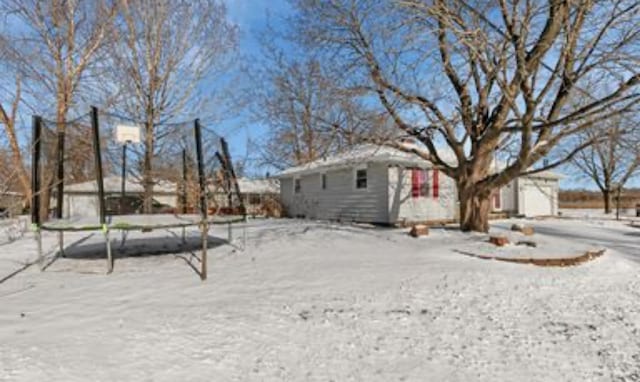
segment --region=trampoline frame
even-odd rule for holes
[[[246,222],[245,208],[240,197],[242,216],[208,216],[208,199],[204,169],[201,128],[199,119],[194,120],[194,133],[199,191],[200,213],[196,215],[164,215],[172,217],[175,221],[165,224],[137,224],[132,221],[156,218],[163,215],[145,214],[141,215],[116,215],[107,217],[106,212],[103,171],[100,144],[100,131],[98,111],[97,107],[91,107],[91,127],[98,196],[99,213],[97,220],[88,218],[83,222],[63,218],[63,197],[64,187],[63,183],[64,167],[63,159],[64,143],[64,131],[57,131],[57,165],[56,178],[58,195],[54,220],[43,222],[40,217],[41,187],[40,181],[41,143],[43,119],[39,116],[34,116],[32,120],[32,188],[31,219],[37,242],[38,260],[41,270],[44,270],[44,258],[42,248],[42,231],[51,231],[58,232],[59,253],[64,257],[64,232],[93,231],[103,231],[107,252],[107,274],[113,273],[114,263],[110,235],[110,231],[123,231],[122,244],[126,239],[126,231],[143,231],[157,229],[169,229],[182,228],[182,241],[185,242],[186,228],[196,226],[200,228],[202,242],[200,276],[203,281],[207,279],[208,232],[211,225],[228,224],[228,242],[232,239],[232,223]],[[224,157],[223,167],[235,185],[235,189],[239,194],[239,189],[231,163],[226,142],[221,138]],[[183,150],[183,162],[186,155]]]

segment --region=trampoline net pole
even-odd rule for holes
[[[188,204],[187,195],[188,189],[187,182],[187,158],[186,149],[182,149],[182,161],[183,167],[182,171],[183,175],[182,182],[183,180],[181,199],[182,197],[181,203],[182,205],[181,210],[183,214],[187,214],[187,202]]]
[[[206,280],[207,276],[207,253],[208,219],[206,185],[206,181],[204,173],[204,169],[202,145],[202,141],[201,128],[199,119],[196,119],[194,124],[196,148],[197,164],[198,178],[199,182],[200,206],[202,222],[201,221],[202,239],[202,244],[201,277],[202,280]]]
[[[57,163],[56,186],[56,218],[60,220],[63,216],[63,205],[64,183],[64,161],[65,139],[65,132],[61,130],[57,134],[57,138],[56,159]]]
[[[57,142],[56,155],[57,159],[56,190],[56,213],[55,215],[57,219],[63,219],[63,206],[64,184],[64,167],[65,145],[65,133],[63,129],[57,133]],[[58,232],[59,255],[64,258],[64,231]]]
[[[107,251],[107,273],[111,273],[113,269],[113,260],[111,251],[109,231],[106,225],[106,214],[104,190],[104,182],[100,141],[98,109],[92,105],[91,110],[91,124],[93,132],[93,143],[95,159],[95,163],[96,177],[98,193],[99,211],[100,224],[105,235]]]
[[[228,173],[230,177],[230,180],[233,184],[234,190],[238,199],[241,214],[246,218],[246,208],[242,199],[238,182],[229,151],[227,142],[224,138],[220,138],[221,149],[222,149],[225,162],[226,162]]]
[[[32,123],[32,173],[31,186],[32,190],[31,205],[31,220],[35,233],[37,244],[37,260],[41,272],[44,268],[44,262],[42,248],[40,225],[40,170],[41,148],[42,118],[38,116],[33,116]]]
[[[42,119],[38,116],[33,116],[32,123],[32,175],[31,184],[32,188],[31,209],[31,220],[34,228],[39,229],[40,223],[40,170],[41,148]]]
[[[99,202],[99,210],[100,224],[104,226],[106,223],[106,214],[104,192],[103,174],[100,141],[98,109],[96,107],[91,107],[91,124],[93,132],[93,143],[95,159],[95,168]]]

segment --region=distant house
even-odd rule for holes
[[[452,221],[457,219],[458,211],[457,190],[453,179],[446,176],[429,162],[415,155],[384,146],[368,145],[359,145],[343,153],[284,170],[276,176],[280,181],[280,191],[281,201],[289,217],[301,217],[315,219],[342,220],[388,224],[400,224],[414,222]],[[539,174],[515,179],[493,196],[493,210],[515,215],[533,216],[558,214],[558,175],[548,172]]]
[[[94,180],[85,182],[66,185],[64,189],[63,212],[63,217],[80,216],[98,216],[99,212],[99,201],[97,187],[97,182]],[[175,183],[161,181],[156,184],[153,189],[154,208],[175,208],[178,204],[178,192]],[[106,205],[109,214],[116,214],[119,212],[121,196],[121,186],[122,178],[117,176],[105,177],[103,181]],[[141,201],[143,200],[144,192],[143,185],[138,181],[127,178],[125,188],[125,199],[128,212],[141,208]]]
[[[24,210],[25,204],[25,198],[23,194],[18,192],[8,191],[0,191],[0,218],[5,217],[9,217],[19,215]]]
[[[238,178],[238,184],[240,191],[241,197],[247,212],[250,215],[262,215],[265,202],[275,199],[280,195],[279,180],[270,178],[256,179],[242,178]],[[216,205],[223,209],[229,207],[228,199],[229,193],[223,189],[221,182],[214,182],[213,200]]]

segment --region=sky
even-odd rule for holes
[[[238,25],[240,32],[239,50],[244,57],[258,55],[260,48],[257,37],[264,30],[268,23],[277,30],[280,20],[290,14],[290,6],[287,0],[226,0],[229,16],[232,22]],[[232,147],[232,154],[235,159],[247,158],[247,143],[249,139],[256,140],[265,135],[266,127],[239,115],[239,118],[225,122],[221,128],[224,134],[228,139]],[[563,175],[560,185],[562,189],[577,188],[595,189],[592,181],[584,177],[575,177],[575,172],[568,168],[560,168],[555,170]],[[631,181],[629,186],[634,187],[640,186],[640,180]],[[259,171],[254,171],[252,175],[262,175]]]
[[[241,56],[250,59],[259,55],[260,49],[258,37],[264,31],[268,24],[277,29],[280,20],[288,15],[291,10],[287,0],[226,0],[230,20],[238,26],[240,34],[238,50]],[[250,155],[247,146],[249,140],[259,140],[266,132],[266,127],[249,119],[248,112],[244,113],[236,118],[222,123],[219,130],[229,141],[234,160],[246,158]],[[256,170],[251,175],[263,175],[262,170]]]
[[[238,51],[241,60],[256,58],[260,53],[261,48],[258,39],[264,32],[268,24],[275,29],[279,29],[283,19],[289,15],[291,10],[288,0],[224,0],[227,6],[229,20],[239,27],[239,42]],[[232,156],[235,161],[241,161],[250,157],[248,141],[259,141],[267,131],[267,127],[249,117],[249,111],[240,111],[238,115],[221,122],[217,126],[213,126],[220,134],[225,136],[229,142]],[[558,171],[566,176],[561,181],[561,188],[593,188],[593,184],[587,179],[577,179],[570,170],[560,168]],[[248,174],[254,176],[264,175],[266,169],[249,168]],[[629,186],[640,186],[639,179]],[[230,76],[238,75],[231,72]],[[216,84],[210,84],[213,89]],[[243,64],[239,62],[237,68]]]

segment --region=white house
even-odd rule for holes
[[[280,181],[280,196],[288,216],[316,219],[342,220],[388,224],[401,224],[415,222],[453,221],[457,219],[458,211],[457,192],[455,182],[438,170],[429,162],[415,155],[384,146],[360,145],[337,155],[285,170],[276,176]],[[494,210],[516,215],[535,216],[557,214],[559,176],[550,172],[518,178],[499,191],[492,199]]]
[[[98,216],[99,212],[99,201],[97,187],[97,182],[95,180],[85,182],[66,185],[64,189],[63,212],[64,217],[79,216]],[[161,181],[153,187],[153,198],[156,203],[175,208],[178,204],[178,191],[174,183]],[[120,200],[121,194],[121,182],[122,178],[117,176],[104,177],[103,183],[105,196],[107,204],[107,208],[116,208],[112,204],[117,206]],[[125,195],[128,197],[139,197],[141,201],[144,193],[143,185],[133,179],[127,178],[125,186]]]

